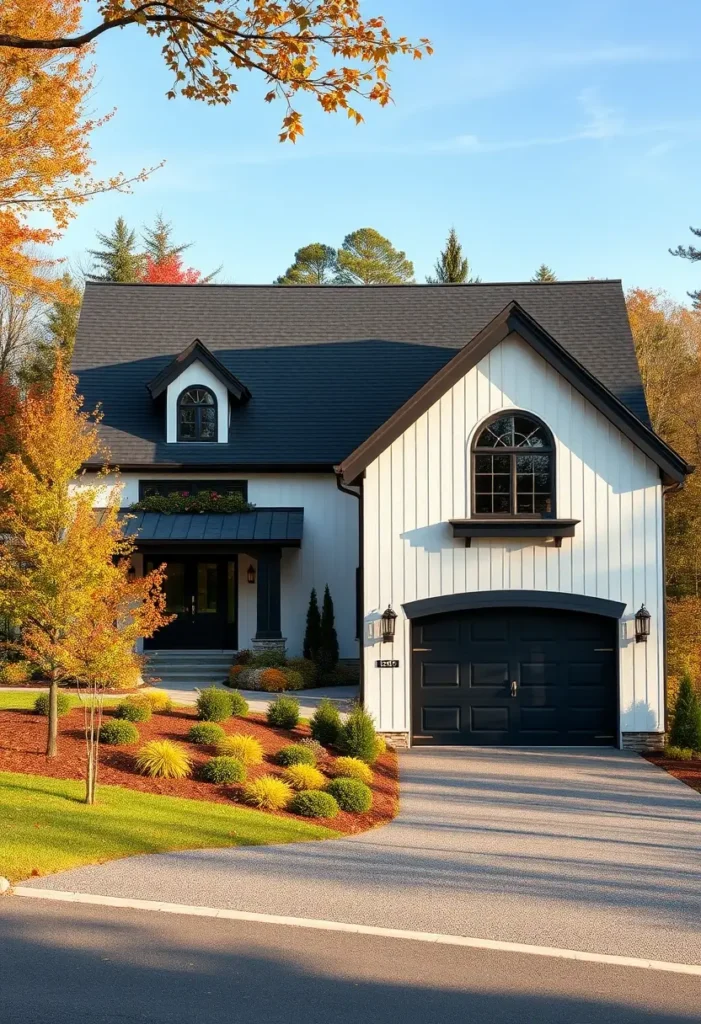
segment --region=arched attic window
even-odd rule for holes
[[[217,401],[215,395],[207,386],[190,386],[179,395],[177,406],[177,417],[178,441],[211,442],[217,442]]]
[[[554,481],[555,477],[555,449],[551,433],[542,421],[528,414],[517,412],[501,412],[490,418],[477,432],[472,449],[472,514],[476,517],[514,517],[551,518],[555,516]]]

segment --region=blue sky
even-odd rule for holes
[[[426,61],[396,60],[392,77],[395,105],[383,110],[364,104],[365,124],[357,128],[342,116],[327,116],[309,99],[304,104],[306,135],[295,147],[276,142],[283,107],[263,104],[264,82],[245,75],[240,94],[229,107],[212,108],[190,101],[164,99],[171,78],[160,62],[157,47],[136,28],[106,34],[96,46],[95,114],[117,107],[115,117],[93,137],[97,173],[132,172],[165,159],[166,165],[130,195],[105,195],[86,204],[60,244],[60,253],[75,261],[121,213],[137,229],[160,211],[175,223],[178,239],[195,241],[187,262],[205,271],[222,264],[222,282],[269,282],[291,262],[295,248],[315,240],[339,246],[345,234],[361,226],[374,226],[413,259],[418,282],[429,272],[451,224],[455,226],[475,272],[484,280],[527,280],[542,261],[552,266],[560,278],[622,277],[626,286],[662,287],[679,299],[701,284],[701,269],[667,255],[667,247],[690,241],[689,224],[701,226],[698,167],[701,163],[700,69],[697,56],[701,11],[697,0],[534,0],[528,5],[519,0],[365,0],[365,12],[385,14],[393,33],[431,37],[436,54]]]

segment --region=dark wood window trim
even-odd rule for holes
[[[216,443],[218,439],[218,404],[216,396],[210,387],[203,385],[189,385],[179,395],[177,401],[177,441],[185,443]],[[195,414],[195,437],[182,437],[182,413],[186,410],[193,410]],[[210,410],[214,410],[214,428],[212,437],[201,437],[203,428],[203,410]],[[183,400],[185,396],[194,391],[204,392],[211,397],[212,403],[185,404]]]
[[[480,424],[472,444],[470,467],[471,479],[471,518],[475,520],[539,520],[556,518],[556,467],[554,438],[547,425],[536,415],[519,409],[505,409],[492,415]],[[547,509],[539,512],[531,511],[517,512],[518,491],[517,484],[517,458],[538,455],[547,456],[549,461],[549,501]],[[477,511],[477,474],[477,470],[479,457],[496,457],[509,459],[507,472],[495,474],[509,477],[508,508],[500,508],[491,512]],[[548,443],[541,447],[514,444],[508,445],[480,446],[479,441],[494,423],[509,417],[529,421],[544,433]],[[495,492],[493,488],[489,493],[493,500],[507,492]],[[491,475],[495,475],[492,468]]]
[[[151,494],[166,496],[171,493],[187,491],[192,495],[205,491],[214,491],[220,494],[240,493],[246,502],[248,498],[248,480],[226,480],[218,479],[214,480],[202,479],[198,480],[166,479],[140,479],[139,484],[139,501]]]

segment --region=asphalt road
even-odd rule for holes
[[[404,1024],[487,1024],[518,1021],[541,1024],[672,1024],[698,1020],[700,979],[635,968],[614,967],[498,952],[431,946],[418,942],[245,923],[71,904],[59,904],[8,897],[0,900],[0,1021],[27,1024],[124,1024],[139,1022],[230,1024],[238,1020],[260,1024],[352,1024],[400,1020]]]

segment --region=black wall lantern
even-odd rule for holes
[[[643,603],[635,617],[635,635],[637,643],[646,642],[650,632],[651,616]]]
[[[254,584],[256,580],[256,572],[254,566],[250,563],[247,572],[247,580],[249,584]]]
[[[392,609],[390,604],[381,617],[382,637],[383,642],[392,643],[394,639],[395,633],[397,615]]]

